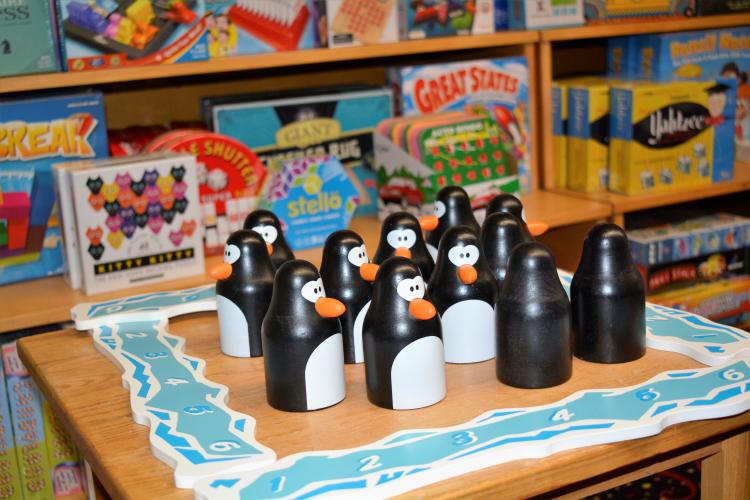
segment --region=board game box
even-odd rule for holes
[[[5,371],[2,365],[2,358],[0,355],[0,472],[0,498],[5,499],[22,498],[21,478],[17,456],[18,451],[16,447],[6,384],[5,375]]]
[[[59,56],[53,35],[56,22],[53,8],[47,1],[33,0],[15,0],[8,2],[0,2],[0,76],[6,76],[35,73],[52,72],[60,70]]]
[[[206,31],[208,27],[204,0],[175,0],[171,1],[149,0],[58,0],[57,11],[63,64],[67,71],[79,71],[137,65],[154,65],[207,60],[209,56]]]
[[[521,30],[526,29],[539,29],[572,26],[581,26],[584,22],[583,9],[583,0],[508,0],[508,22],[511,29]]]
[[[394,94],[404,116],[458,110],[489,116],[512,138],[513,144],[512,152],[516,159],[521,192],[530,192],[532,184],[530,167],[532,143],[529,127],[529,88],[528,65],[525,57],[512,57],[486,60],[465,61],[442,64],[389,68],[389,78],[394,88]]]
[[[750,11],[750,0],[698,0],[699,5],[698,8],[700,16],[737,13]]]
[[[631,21],[641,18],[658,17],[680,17],[697,15],[696,2],[702,0],[653,0],[645,2],[641,0],[584,0],[584,15],[587,22],[610,22],[618,20]]]
[[[369,44],[397,42],[399,40],[398,17],[399,4],[397,0],[326,0],[326,13],[328,41],[327,45],[331,48]]]
[[[605,191],[608,187],[610,156],[610,83],[600,78],[583,78],[568,81],[567,103],[568,107],[567,177],[567,187],[572,190],[583,192],[594,192]]]
[[[0,279],[0,284],[42,277],[62,273],[64,267],[61,234],[55,203],[55,196],[51,165],[56,162],[81,158],[107,157],[106,127],[102,95],[96,91],[53,96],[49,95],[0,100],[0,194]]]
[[[204,116],[214,131],[235,138],[253,150],[268,168],[272,168],[275,163],[292,159],[325,156],[335,156],[344,166],[347,174],[357,187],[359,201],[356,216],[377,214],[377,189],[373,161],[373,147],[372,130],[382,120],[392,116],[392,99],[390,89],[357,87],[337,90],[332,89],[273,95],[259,94],[226,98],[211,98],[204,100]]]
[[[401,39],[405,40],[462,35],[490,34],[494,32],[494,0],[455,0],[447,1],[425,0],[401,2],[399,25]]]
[[[92,294],[204,273],[202,237],[195,156],[170,153],[156,153],[95,162],[56,166],[60,171],[58,177],[67,176],[68,195],[73,201],[73,212],[62,213],[66,232],[66,250],[70,250],[67,240],[76,239],[75,255],[67,254],[69,262],[77,261],[76,267],[81,271],[80,283],[85,293]],[[71,283],[78,283],[80,279],[71,276]]]
[[[658,84],[639,83],[615,85],[611,88],[611,128],[609,189],[629,195],[675,189],[732,180],[734,170],[734,121],[736,88],[733,82],[708,81],[704,82],[681,82]]]
[[[552,117],[553,139],[553,157],[556,181],[556,185],[563,188],[567,186],[567,164],[568,160],[567,156],[568,134],[568,89],[565,83],[555,81],[552,86]]]

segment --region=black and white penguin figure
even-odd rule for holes
[[[444,350],[441,338],[441,324],[435,308],[427,298],[424,281],[415,263],[403,257],[396,256],[388,259],[379,267],[374,285],[372,302],[364,323],[363,333],[366,379],[368,399],[375,405],[390,409],[414,409],[432,405],[443,399],[446,393],[444,357]]]
[[[460,225],[468,226],[479,236],[480,228],[475,218],[471,207],[471,203],[468,195],[464,189],[458,186],[446,186],[439,191],[437,195],[434,207],[437,224],[434,230],[429,231],[426,236],[427,248],[435,261],[437,257],[438,247],[441,238],[445,231],[452,227]]]
[[[345,395],[343,341],[339,316],[345,312],[345,306],[339,301],[325,296],[323,283],[315,266],[307,261],[295,260],[283,264],[276,272],[271,302],[262,325],[262,335],[267,397],[269,404],[277,409],[287,411],[311,411],[331,406],[343,400]]]
[[[285,262],[296,259],[292,251],[285,240],[279,219],[273,212],[266,210],[255,210],[248,215],[244,222],[244,229],[249,229],[259,233],[270,246],[271,250],[271,259],[274,266],[277,269]]]
[[[372,284],[363,277],[370,262],[363,239],[355,232],[350,230],[340,230],[329,235],[323,248],[321,268],[320,272],[327,294],[331,297],[339,300],[346,306],[346,311],[340,318],[342,328],[344,349],[344,358],[346,363],[364,363],[364,357],[362,343],[362,330],[364,319],[369,308],[372,291]]]
[[[489,217],[492,213],[504,212],[512,214],[522,222],[524,230],[528,232],[529,236],[538,236],[544,233],[549,229],[549,225],[541,221],[527,221],[522,203],[518,198],[511,194],[504,193],[496,196],[491,200],[486,209],[485,218]]]
[[[499,290],[501,289],[507,272],[508,262],[513,249],[520,243],[535,241],[526,228],[524,223],[510,212],[495,212],[486,217],[482,225],[481,238],[481,250],[496,281]]]
[[[465,226],[454,226],[445,232],[440,241],[436,264],[428,285],[432,301],[440,314],[446,363],[473,363],[495,358],[495,314],[494,307],[497,291],[496,283],[480,250],[479,238],[472,228]]]
[[[424,241],[420,221],[414,216],[407,212],[396,212],[386,217],[382,224],[379,244],[373,259],[374,264],[382,264],[386,259],[395,255],[411,259],[418,267],[424,279],[428,280],[434,267],[434,262],[428,251]]]
[[[223,262],[211,269],[210,273],[217,280],[216,289],[221,349],[224,354],[237,357],[262,357],[261,327],[265,314],[270,302],[273,288],[274,270],[266,244],[259,234],[248,230],[240,230],[231,234],[225,245]]]

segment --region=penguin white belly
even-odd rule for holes
[[[220,332],[220,346],[223,353],[230,356],[239,357],[250,357],[250,345],[248,327],[247,321],[241,309],[233,302],[229,299],[220,295],[216,295]]]
[[[353,338],[355,358],[355,363],[362,363],[364,362],[362,330],[365,317],[369,309],[371,301],[368,301],[359,312],[356,317],[353,328]]]
[[[343,400],[345,395],[343,337],[340,332],[329,337],[318,346],[309,357],[305,369],[305,384],[308,410],[313,410],[331,406]]]
[[[441,317],[443,340],[445,348],[445,361],[451,363],[473,363],[495,358],[495,315],[494,308],[489,304],[480,300],[465,300],[450,306]]]
[[[437,260],[437,255],[438,251],[437,248],[426,242],[426,246],[428,250],[428,252],[432,258],[433,262]]]
[[[393,409],[412,409],[425,407],[437,403],[445,397],[446,391],[444,356],[443,344],[437,336],[427,336],[412,342],[399,352],[394,361],[391,368],[391,380]]]

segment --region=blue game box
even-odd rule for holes
[[[40,96],[0,100],[0,285],[62,273],[64,268],[61,230],[56,209],[54,185],[51,167],[53,163],[82,158],[106,157],[108,152],[103,97],[98,91],[71,94]]]

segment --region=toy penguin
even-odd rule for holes
[[[440,314],[446,363],[471,363],[483,361],[495,357],[495,314],[494,307],[497,290],[497,285],[482,254],[477,234],[469,226],[455,226],[447,230],[441,238],[435,267],[429,282],[429,288],[432,300]]]
[[[447,229],[459,225],[464,225],[469,227],[479,236],[480,228],[473,214],[469,197],[465,190],[458,186],[446,186],[438,192],[435,203],[435,214],[438,222],[436,228],[428,232],[426,236],[427,247],[434,260],[436,260],[440,239]]]
[[[244,222],[244,229],[250,229],[260,234],[263,238],[272,248],[271,259],[274,266],[277,269],[285,262],[292,260],[295,258],[284,237],[279,219],[273,212],[266,210],[255,210],[248,215]]]
[[[554,258],[546,247],[535,242],[517,245],[511,255],[507,273],[496,304],[496,335],[497,343],[496,376],[502,382],[513,387],[530,388],[550,387],[561,384],[568,380],[572,373],[572,352],[570,326],[571,316],[570,303],[558,276]]]
[[[327,237],[322,253],[321,276],[328,295],[341,301],[346,306],[346,311],[340,318],[342,329],[344,345],[344,358],[346,363],[364,363],[364,357],[362,343],[362,328],[365,316],[369,308],[372,291],[372,284],[362,276],[368,266],[369,260],[364,242],[358,234],[349,230],[341,230],[333,233]]]
[[[527,231],[523,222],[509,212],[496,212],[489,215],[483,222],[481,234],[481,249],[488,266],[496,281],[498,290],[502,289],[507,270],[508,262],[511,252],[518,244],[533,241],[531,234]]]
[[[381,264],[388,258],[395,255],[411,259],[419,268],[424,279],[428,281],[434,266],[434,262],[428,251],[423,238],[420,222],[411,214],[407,212],[396,212],[388,216],[382,223],[380,239],[373,261],[376,264]],[[431,220],[430,226],[435,220]]]
[[[262,325],[262,335],[267,397],[269,404],[277,409],[287,411],[308,411],[329,407],[343,400],[345,396],[343,345],[340,322],[337,318],[344,313],[345,307],[339,300],[325,297],[324,287],[317,270],[311,263],[301,260],[294,260],[283,264],[276,272],[271,302]]]
[[[581,259],[571,283],[572,326],[576,356],[587,361],[602,363],[620,363],[636,360],[646,353],[645,290],[643,279],[633,263],[626,234],[619,226],[612,224],[599,224],[590,229],[584,241]]]
[[[274,270],[266,243],[259,234],[248,230],[239,230],[230,235],[224,248],[224,261],[213,268],[210,273],[217,281],[216,288],[221,350],[226,355],[239,357],[262,357],[261,328],[262,321],[270,302],[273,288]]]
[[[494,197],[487,206],[486,210],[485,217],[498,212],[505,212],[510,213],[522,222],[524,230],[529,233],[529,236],[538,236],[546,232],[549,228],[548,224],[540,221],[526,221],[523,205],[519,199],[511,194],[504,193]]]
[[[396,256],[388,259],[379,267],[374,285],[372,302],[364,323],[363,334],[366,379],[368,399],[375,405],[390,409],[413,409],[432,405],[443,399],[446,393],[443,343],[441,339],[441,325],[434,306],[426,299],[425,283],[416,264],[403,257]]]

